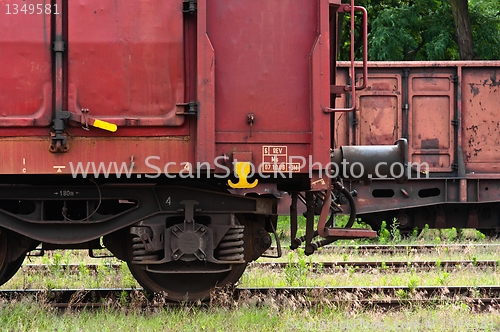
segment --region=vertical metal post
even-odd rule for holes
[[[64,134],[65,125],[64,121],[69,118],[69,114],[63,111],[63,105],[64,79],[63,54],[65,50],[65,44],[63,38],[64,31],[63,24],[63,13],[64,13],[62,0],[53,0],[51,7],[51,22],[53,43],[52,41],[54,55],[53,56],[53,96],[54,100],[53,121],[53,128],[52,141],[49,150],[52,152],[65,152],[69,149],[66,144],[66,137]]]
[[[296,192],[292,192],[291,195],[290,216],[291,243],[290,248],[290,249],[295,250],[293,249],[297,249],[300,244],[296,236],[297,235],[298,223],[297,209],[298,193]]]
[[[54,66],[54,107],[56,112],[62,110],[63,100],[63,56],[64,48],[63,33],[62,10],[62,5],[61,0],[54,0],[52,8],[55,8],[55,4],[60,9],[58,14],[52,13],[52,19],[54,32],[53,36]]]
[[[409,68],[404,68],[403,70],[402,81],[403,88],[402,95],[402,104],[403,102],[402,109],[402,138],[404,138],[408,139],[408,122],[409,116],[408,118],[409,106],[409,93],[408,89],[409,83]]]
[[[306,216],[306,237],[305,254],[310,255],[314,253],[314,248],[312,245],[312,240],[314,236],[314,219],[315,205],[314,196],[312,192],[308,191],[306,194],[306,205],[307,209]]]

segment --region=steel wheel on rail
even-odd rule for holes
[[[213,289],[217,287],[224,287],[229,284],[234,284],[238,281],[245,270],[247,264],[235,264],[229,272],[209,273],[183,273],[167,274],[150,272],[140,268],[135,264],[127,262],[132,274],[143,288],[150,293],[164,293],[167,299],[180,302],[185,301],[190,302],[208,299]],[[187,267],[202,269],[207,266],[201,262],[195,262],[197,263]]]
[[[241,227],[241,223],[228,231],[215,251],[220,260],[224,254],[228,260],[226,264],[217,264],[202,260],[195,260],[185,261],[179,260],[157,265],[153,264],[147,266],[134,263],[134,250],[137,250],[137,246],[141,246],[140,239],[129,235],[127,243],[127,264],[132,274],[142,287],[150,293],[163,293],[167,299],[182,302],[190,302],[208,299],[215,288],[223,288],[227,286],[236,284],[246,269],[247,263],[244,259],[246,250],[244,246],[234,248],[231,244],[243,244],[243,239],[246,228]],[[239,257],[237,261],[231,261],[235,255]]]
[[[19,258],[13,261],[14,262],[7,263],[5,267],[2,267],[2,271],[0,273],[0,286],[8,281],[15,275],[22,265],[24,261],[26,255],[22,254]]]
[[[21,266],[25,258],[25,254],[23,254],[18,258],[14,261],[8,262],[9,253],[11,249],[10,246],[6,230],[1,229],[0,238],[0,285],[2,285],[8,281],[14,276]]]

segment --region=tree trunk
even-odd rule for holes
[[[449,0],[456,30],[457,36],[458,47],[461,60],[471,60],[475,58],[473,40],[472,35],[472,31],[468,7],[468,0]]]

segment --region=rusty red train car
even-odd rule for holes
[[[332,157],[359,163],[390,160],[404,164],[407,146],[404,139],[384,145],[351,147],[334,151],[334,112],[350,110],[336,107],[337,98],[363,88],[336,82],[337,13],[363,11],[366,37],[366,10],[337,0],[286,1],[282,0],[170,0],[156,1],[66,0],[39,1],[0,0],[0,154],[0,284],[9,280],[20,267],[27,252],[41,244],[43,251],[68,248],[94,250],[104,246],[119,259],[126,261],[134,277],[149,292],[165,292],[170,300],[196,300],[208,297],[213,287],[237,282],[249,262],[261,256],[270,245],[276,226],[276,196],[263,194],[241,195],[230,193],[229,188],[253,188],[258,182],[274,184],[292,194],[291,227],[293,237],[297,235],[297,202],[302,199],[307,206],[306,253],[311,254],[319,246],[341,238],[373,237],[373,231],[333,227],[334,215],[350,205],[352,221],[355,215],[355,199],[329,167]],[[316,225],[314,215],[321,212],[320,224]],[[312,242],[319,233],[324,240]],[[349,72],[354,75],[354,61]]]
[[[345,182],[350,189],[358,191],[357,214],[375,229],[379,229],[382,221],[392,222],[396,218],[403,231],[412,231],[415,227],[422,229],[426,224],[433,228],[476,228],[488,233],[498,233],[500,229],[500,183],[499,160],[500,124],[497,113],[500,102],[500,61],[469,61],[465,62],[373,62],[368,65],[368,87],[357,94],[355,104],[356,112],[335,115],[335,145],[358,145],[385,144],[404,137],[409,141],[407,158],[411,171],[408,182],[402,184],[380,179],[373,181],[370,186],[363,186],[357,181]],[[350,69],[346,64],[337,74],[338,82],[347,82]],[[343,96],[340,104],[353,105],[352,100]],[[358,81],[363,75],[362,70],[358,68],[357,77]]]

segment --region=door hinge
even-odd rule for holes
[[[183,13],[194,14],[196,13],[197,9],[197,0],[183,0]]]
[[[70,149],[67,144],[67,134],[64,132],[65,128],[65,120],[70,118],[69,112],[61,110],[57,110],[55,113],[55,117],[53,121],[53,130],[50,135],[51,135],[51,143],[49,147],[49,151],[53,153],[62,153],[66,152]]]
[[[176,111],[176,115],[194,115],[198,114],[198,104],[195,102],[191,102],[187,103],[177,103],[176,105],[177,109]]]
[[[63,41],[54,41],[53,44],[53,51],[56,52],[64,52],[65,50],[65,42]]]
[[[89,116],[89,109],[81,109],[79,114],[78,114],[63,110],[56,111],[53,123],[53,129],[51,133],[51,143],[49,147],[49,151],[55,153],[63,153],[69,150],[67,143],[67,134],[65,130],[66,125],[64,121],[69,120],[80,123],[83,129],[89,130],[89,126],[91,126],[114,133],[117,129],[117,125]]]

